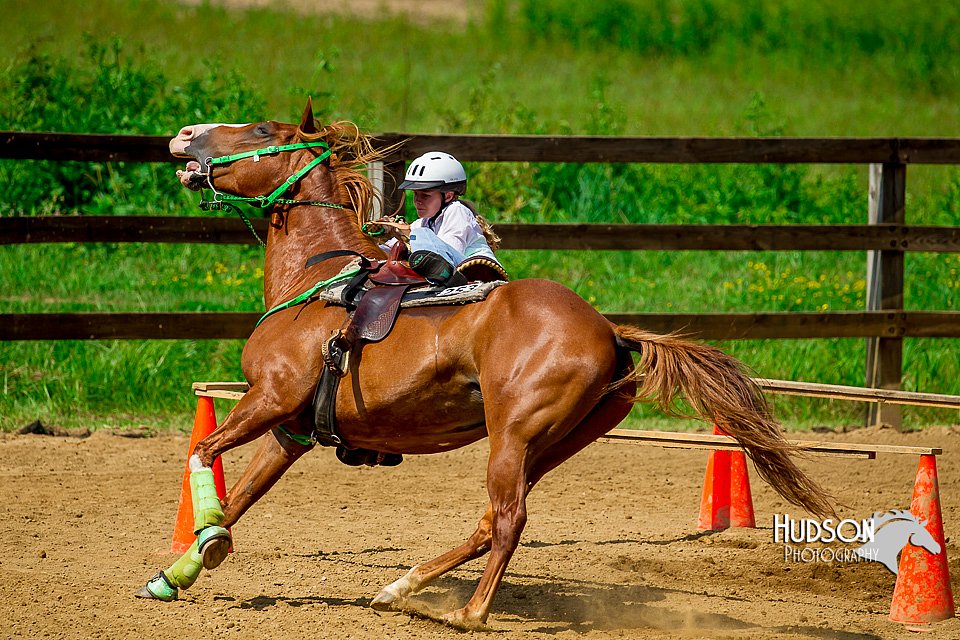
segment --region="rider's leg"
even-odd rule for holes
[[[455,266],[464,261],[467,257],[439,238],[431,229],[420,228],[412,231],[410,238],[411,253],[409,258],[409,262],[412,269],[432,283],[447,286],[459,286],[466,283],[466,279],[460,273],[455,270]]]
[[[466,279],[460,272],[455,270],[452,264],[439,254],[429,251],[420,250],[412,253],[409,259],[410,266],[415,272],[427,279],[430,283],[443,286],[460,286],[468,283]]]

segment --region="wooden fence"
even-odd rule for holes
[[[960,227],[919,227],[905,224],[906,167],[910,164],[960,164],[960,139],[880,138],[675,138],[381,134],[378,144],[387,145],[403,140],[407,143],[381,167],[388,207],[397,206],[400,195],[391,188],[402,178],[405,162],[432,148],[453,149],[460,160],[491,162],[708,163],[800,163],[863,164],[871,166],[870,205],[865,225],[627,225],[497,224],[505,249],[596,250],[865,251],[867,256],[867,309],[855,312],[805,313],[606,314],[612,321],[636,324],[657,332],[680,330],[703,339],[823,338],[867,338],[866,387],[899,389],[902,372],[902,342],[905,337],[960,337],[960,311],[907,311],[903,309],[905,252],[960,252]],[[0,340],[247,338],[260,314],[254,313],[57,313],[53,314],[0,314]],[[252,237],[233,217],[51,216],[0,218],[0,244],[76,242],[252,243]],[[0,158],[27,160],[67,160],[97,162],[176,162],[167,151],[168,137],[0,132]],[[897,407],[882,405],[869,421],[899,424]],[[253,221],[265,233],[266,220]]]

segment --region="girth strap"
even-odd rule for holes
[[[376,285],[364,291],[346,327],[322,344],[323,366],[314,396],[315,438],[320,444],[328,446],[345,446],[337,433],[337,424],[335,407],[340,378],[348,374],[350,354],[360,342],[379,342],[389,334],[395,323],[403,296],[412,286],[427,284],[422,277],[400,264],[396,247],[387,261],[371,262],[356,252],[345,250],[329,251],[310,258],[307,262],[308,266],[327,259],[348,255],[360,256],[362,263],[358,270],[349,275],[353,277],[342,293],[342,298],[352,298],[368,278]],[[343,299],[344,304],[352,306],[352,300]]]

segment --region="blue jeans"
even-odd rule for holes
[[[430,251],[438,254],[443,257],[455,267],[466,260],[466,256],[452,247],[448,244],[440,239],[432,230],[424,228],[419,228],[411,231],[410,242],[410,248],[411,252],[420,251]]]

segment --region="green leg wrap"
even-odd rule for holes
[[[217,493],[212,469],[204,468],[190,472],[190,482],[193,506],[195,526],[194,532],[198,533],[206,527],[220,525],[224,519],[224,514]]]
[[[198,550],[198,542],[194,541],[190,548],[170,567],[163,571],[168,583],[182,589],[187,589],[195,583],[202,569],[202,557]]]
[[[178,599],[178,589],[169,583],[163,572],[161,571],[148,581],[144,588],[135,593],[136,597],[157,599],[166,602],[174,601]]]

